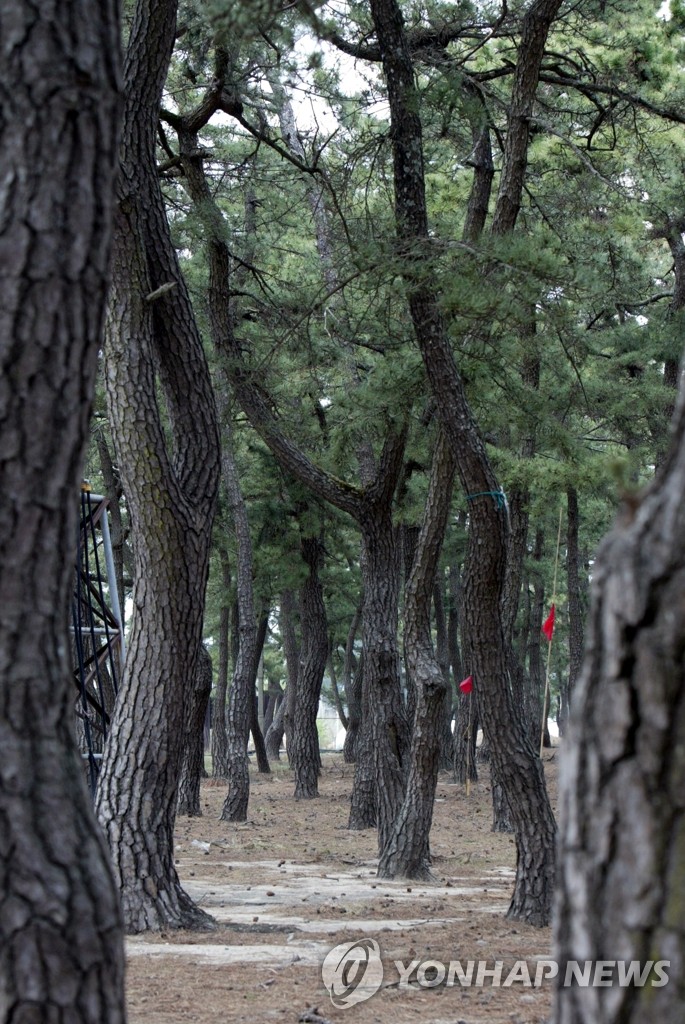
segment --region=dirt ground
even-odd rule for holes
[[[486,771],[469,796],[446,775],[440,777],[431,840],[436,883],[387,882],[376,879],[376,831],[350,832],[346,827],[354,769],[336,756],[326,754],[318,801],[296,802],[286,761],[275,765],[272,776],[251,775],[249,822],[240,826],[218,821],[226,786],[208,779],[202,790],[203,818],[178,818],[176,841],[178,871],[185,888],[219,923],[212,933],[173,933],[128,939],[128,995],[130,1024],[239,1024],[257,1022],[352,1024],[411,1024],[543,1024],[550,1016],[552,983],[527,988],[520,980],[505,988],[484,984],[420,987],[411,973],[411,987],[402,987],[395,961],[461,961],[503,961],[503,981],[517,960],[527,960],[533,977],[537,959],[550,957],[551,932],[512,922],[505,917],[513,885],[515,852],[512,836],[491,833],[490,789]],[[345,1010],[334,1007],[321,979],[321,963],[332,946],[366,937],[378,941],[384,965],[383,987],[371,998]],[[553,798],[555,788],[556,756],[546,751],[545,766]]]

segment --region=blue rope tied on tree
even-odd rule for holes
[[[493,497],[495,504],[498,511],[505,511],[507,506],[506,497],[504,492],[501,490],[499,491],[490,491],[480,492],[466,496],[466,500],[470,501],[483,496]]]

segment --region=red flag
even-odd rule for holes
[[[542,626],[542,631],[545,635],[549,643],[551,643],[554,630],[555,620],[555,605],[552,603],[549,615]]]
[[[473,680],[472,676],[468,676],[459,684],[459,688],[462,693],[467,694],[471,693],[473,689]]]

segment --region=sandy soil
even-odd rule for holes
[[[511,836],[492,834],[488,771],[468,796],[445,775],[440,778],[431,839],[436,883],[386,882],[375,879],[376,832],[351,832],[346,829],[353,770],[338,757],[326,756],[318,801],[295,802],[287,763],[277,764],[271,776],[253,775],[248,824],[238,825],[218,821],[226,786],[208,779],[202,788],[203,817],[177,821],[176,854],[179,874],[188,892],[218,920],[216,932],[159,934],[128,939],[128,992],[131,1024],[200,1024],[256,1022],[359,1024],[390,1021],[394,1024],[543,1024],[550,1015],[551,983],[527,988],[520,980],[504,988],[485,985],[420,987],[411,973],[412,987],[402,986],[395,961],[461,961],[502,961],[504,981],[516,961],[527,960],[533,976],[537,959],[550,956],[550,932],[506,920],[516,853]],[[334,945],[366,937],[379,942],[384,968],[383,986],[372,998],[346,1010],[334,1007],[321,979],[321,962]],[[553,796],[557,759],[546,751],[546,769]]]

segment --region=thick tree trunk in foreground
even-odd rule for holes
[[[124,1018],[122,918],[107,850],[95,821],[74,739],[73,695],[67,628],[78,532],[78,498],[106,296],[119,106],[118,5],[110,0],[83,0],[72,5],[5,0],[0,7],[0,140],[5,188],[0,189],[0,638],[0,1020],[82,1024],[123,1024]]]
[[[179,787],[177,814],[192,816],[201,816],[200,790],[204,767],[204,729],[208,704],[212,687],[212,660],[203,644],[199,649],[196,674],[188,701],[185,743]]]
[[[448,515],[455,469],[455,461],[445,438],[441,433],[435,450],[428,497],[411,573],[405,592],[405,649],[407,666],[416,695],[416,702],[405,796],[381,853],[378,874],[386,878],[404,877],[429,880],[431,863],[429,840],[440,760],[446,681],[433,649],[431,630],[431,599]]]
[[[685,1018],[685,930],[683,926],[683,865],[685,861],[685,682],[683,651],[685,628],[685,402],[680,391],[672,446],[653,482],[635,508],[626,508],[602,545],[593,569],[592,600],[584,665],[574,693],[569,732],[562,756],[560,803],[560,877],[555,930],[556,953],[562,978],[567,960],[670,961],[666,986],[565,987],[557,990],[556,1024],[642,1024],[646,1020],[678,1024]]]
[[[211,919],[182,891],[174,865],[173,836],[186,712],[186,690],[195,673],[200,644],[212,522],[219,475],[219,442],[215,407],[205,355],[170,235],[155,162],[155,147],[158,110],[176,30],[176,0],[138,0],[125,63],[126,101],[112,264],[112,279],[105,351],[108,407],[135,538],[135,574],[133,611],[125,671],[99,778],[97,812],[111,849],[123,904],[125,924],[129,932],[210,925]],[[164,401],[164,420],[160,412],[160,395]]]

